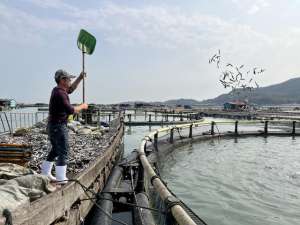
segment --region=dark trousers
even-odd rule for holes
[[[47,159],[47,161],[53,162],[57,157],[56,165],[59,166],[65,166],[67,163],[68,153],[69,149],[68,134],[67,124],[65,123],[53,123],[49,122],[47,127],[48,133],[49,138],[52,146],[51,150],[48,154]]]

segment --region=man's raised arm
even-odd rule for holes
[[[86,77],[86,73],[81,72],[80,74],[76,79],[71,85],[68,91],[68,94],[71,94],[77,87],[80,82],[83,78],[84,77]]]

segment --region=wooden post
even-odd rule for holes
[[[111,114],[109,114],[109,123],[111,120]]]
[[[154,146],[155,150],[158,150],[158,144],[157,146],[158,142],[158,133],[157,131],[154,135]]]
[[[168,122],[168,114],[166,114],[166,122]]]
[[[270,121],[265,121],[264,130],[264,134],[268,134],[268,122]]]
[[[296,133],[296,121],[293,121],[292,124],[292,134],[295,135]]]
[[[149,114],[149,122],[151,122],[151,116],[153,115]]]
[[[155,109],[155,122],[157,119],[157,111]]]
[[[235,134],[238,135],[238,121],[235,121]]]
[[[129,114],[128,117],[129,115],[129,122],[131,122],[132,121],[131,116],[133,115]]]
[[[213,120],[211,123],[211,135],[214,135],[215,134],[214,129],[215,122]]]
[[[180,121],[183,121],[183,116],[181,111],[180,114]]]
[[[192,130],[193,124],[191,124],[189,130],[189,138],[192,138]]]
[[[172,144],[174,140],[174,128],[171,128],[170,133],[170,138],[169,142]]]

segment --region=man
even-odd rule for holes
[[[47,130],[48,130],[48,135],[52,146],[51,150],[48,154],[47,158],[42,164],[41,169],[41,173],[48,176],[51,181],[56,181],[62,184],[67,183],[66,170],[67,172],[67,160],[69,148],[68,137],[67,120],[69,115],[76,113],[79,113],[81,110],[89,108],[85,103],[75,107],[71,105],[68,94],[70,94],[76,89],[78,85],[85,75],[84,73],[81,73],[75,81],[71,85],[71,79],[76,77],[69,74],[63,70],[58,70],[55,74],[55,79],[57,86],[53,88],[52,93],[50,98],[49,109],[49,114]],[[55,167],[56,173],[56,178],[51,175],[51,171],[56,158],[57,158]]]

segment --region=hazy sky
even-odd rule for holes
[[[81,69],[81,54],[77,47],[76,42],[79,31],[82,27],[97,37],[97,45],[94,54],[86,57],[86,66],[88,74],[86,85],[88,102],[105,103],[114,103],[129,100],[157,101],[178,98],[192,98],[201,100],[214,97],[226,91],[218,82],[219,75],[217,69],[208,63],[208,58],[220,49],[226,61],[238,64],[245,64],[248,68],[256,66],[266,68],[266,72],[257,81],[263,86],[280,82],[300,75],[300,12],[300,0],[149,0],[117,0],[113,1],[89,0],[0,0],[0,31],[1,53],[0,57],[1,79],[0,97],[14,98],[20,102],[48,102],[51,90],[55,85],[53,77],[56,70],[61,68],[78,75]],[[71,95],[72,102],[79,102],[81,98],[81,86],[75,94]]]

